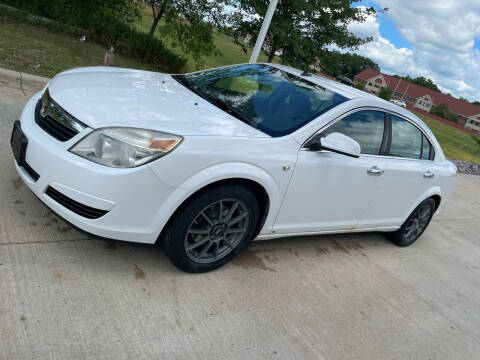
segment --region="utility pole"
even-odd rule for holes
[[[278,0],[270,0],[270,3],[264,18],[264,20],[258,36],[253,50],[250,58],[249,63],[256,63],[261,49],[271,22],[274,13],[277,6]]]

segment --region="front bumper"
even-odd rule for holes
[[[38,93],[27,102],[20,119],[21,128],[28,141],[25,159],[27,164],[40,176],[36,181],[26,169],[15,164],[17,172],[28,187],[33,191],[36,196],[56,213],[74,226],[84,231],[100,237],[144,243],[154,243],[160,234],[161,227],[170,214],[158,214],[167,197],[176,189],[161,181],[147,165],[129,169],[115,169],[96,164],[69,152],[70,147],[92,130],[88,128],[65,142],[58,141],[43,130],[35,123],[34,115],[35,105],[41,95]],[[105,212],[105,215],[92,219],[80,215],[64,206],[58,198],[55,200],[46,193],[50,187],[76,203]]]

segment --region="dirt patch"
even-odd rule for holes
[[[276,264],[278,262],[278,258],[276,257],[271,257],[267,255],[265,255],[265,260],[266,258],[267,262],[274,264]]]
[[[116,250],[117,248],[117,244],[116,244],[112,242],[105,242],[104,247],[105,249],[112,250]]]
[[[257,269],[261,270],[266,271],[276,272],[276,270],[270,267],[266,266],[262,259],[258,256],[251,250],[247,247],[239,254],[233,259],[232,263],[235,265],[247,270],[252,269]]]
[[[323,255],[327,255],[329,253],[329,249],[325,247],[316,247],[316,252],[318,256]]]
[[[57,231],[62,234],[71,231],[71,227],[67,226],[63,226],[65,227],[57,227]]]
[[[54,270],[52,273],[54,279],[58,281],[61,281],[65,279],[65,274],[64,274],[61,272],[57,270]]]
[[[336,241],[334,241],[334,245],[333,247],[335,250],[343,252],[348,254],[351,252],[348,249],[341,244]]]
[[[15,190],[19,190],[22,187],[23,183],[22,179],[19,177],[15,178],[17,179],[12,180],[12,183],[15,189]]]
[[[23,204],[23,201],[17,199],[17,200],[14,201],[14,204]]]
[[[146,276],[144,270],[137,266],[139,265],[135,264],[135,271],[134,276],[137,281],[140,280],[145,280]]]

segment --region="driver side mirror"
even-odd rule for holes
[[[356,158],[360,157],[361,148],[358,142],[351,138],[347,136],[340,133],[331,133],[325,137],[316,139],[308,145],[308,149],[312,151],[318,151],[325,150]]]

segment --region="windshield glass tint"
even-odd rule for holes
[[[231,67],[211,70],[187,75],[183,78],[200,94],[218,100],[233,110],[232,115],[236,112],[239,117],[250,125],[274,137],[286,135],[296,130],[320,115],[348,99],[340,95],[299,77],[270,66],[262,64],[248,64]]]

